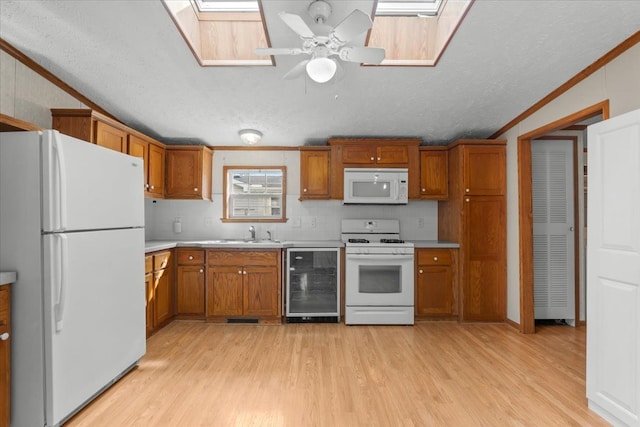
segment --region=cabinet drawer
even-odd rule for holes
[[[180,265],[201,265],[205,263],[205,254],[204,250],[182,249],[178,249],[177,254],[177,263]]]
[[[278,254],[277,250],[266,251],[236,250],[230,250],[220,251],[210,250],[208,253],[208,265],[212,266],[223,265],[248,266],[246,265],[263,266],[277,266],[278,262]]]
[[[151,256],[145,256],[145,274],[151,273],[153,270],[153,257]]]
[[[154,270],[159,270],[164,268],[168,266],[170,260],[171,254],[172,253],[168,251],[168,252],[159,253],[154,255]]]
[[[451,265],[451,251],[446,249],[419,249],[417,255],[417,265]]]

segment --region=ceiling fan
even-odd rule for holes
[[[296,78],[306,71],[310,78],[319,83],[324,83],[332,79],[340,65],[336,59],[349,62],[373,64],[380,64],[385,56],[385,50],[381,48],[358,46],[354,46],[347,44],[354,38],[370,29],[372,25],[371,17],[357,8],[334,28],[324,24],[331,13],[331,6],[323,0],[315,0],[308,6],[308,12],[318,26],[319,34],[314,33],[300,15],[283,12],[279,13],[280,19],[302,39],[302,47],[286,48],[258,48],[254,50],[257,55],[310,55],[310,59],[305,59],[293,67],[283,78],[288,79]]]

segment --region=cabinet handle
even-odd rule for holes
[[[421,270],[420,268],[419,273],[422,274],[423,272],[422,268]]]
[[[303,192],[307,192],[307,188],[305,188],[304,187]]]
[[[203,269],[201,269],[200,268],[199,273],[203,273]]]
[[[381,157],[377,157],[377,160],[380,161],[381,159]]]
[[[242,274],[242,270],[240,270],[239,269],[238,274]]]
[[[151,190],[155,189],[155,188],[152,184],[150,187]]]
[[[189,256],[188,258],[189,260],[193,260],[193,256]]]
[[[426,192],[426,188],[422,188],[422,192]]]
[[[194,187],[194,191],[197,192],[198,190],[197,186],[195,189]]]
[[[466,197],[465,202],[469,203],[467,202],[470,202],[470,200],[471,199],[467,198]]]
[[[145,184],[145,188],[149,189],[148,188],[150,187],[149,184]]]
[[[468,189],[467,187],[465,190],[466,193],[469,193],[470,191],[469,187]]]
[[[6,332],[0,335],[0,340],[4,341],[8,340],[10,336],[9,333]]]
[[[245,271],[243,271],[243,275],[246,275],[248,273]]]
[[[373,161],[374,161],[374,157],[371,157],[370,160]]]
[[[438,261],[438,257],[437,256],[432,259],[437,262]]]

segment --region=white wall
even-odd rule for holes
[[[52,122],[50,108],[87,108],[84,104],[44,78],[5,52],[0,49],[0,112],[7,115],[33,124],[43,128],[51,128]]]
[[[284,240],[340,240],[340,220],[344,218],[396,218],[401,220],[401,238],[413,240],[437,240],[437,201],[410,201],[408,205],[398,206],[344,206],[338,200],[306,201],[302,202],[298,200],[300,193],[299,176],[300,164],[298,151],[245,151],[229,150],[214,152],[213,169],[213,202],[201,201],[146,200],[145,204],[147,240],[204,240],[220,238],[249,238],[249,223],[222,223],[222,165],[243,166],[286,166],[287,184],[286,215],[289,221],[285,223],[255,223],[258,238],[265,238],[267,230],[272,231],[275,239]],[[182,232],[178,234],[173,232],[172,222],[179,217],[182,224]],[[419,227],[418,222],[421,217],[424,225]],[[301,226],[293,226],[297,219]],[[311,225],[315,218],[315,228]]]
[[[640,108],[640,44],[636,44],[621,55],[563,94],[539,110],[516,125],[498,138],[507,139],[507,275],[507,318],[517,323],[520,323],[520,306],[519,235],[517,148],[517,137],[607,99],[610,101],[610,116],[613,117]]]

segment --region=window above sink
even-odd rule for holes
[[[286,167],[282,166],[272,167],[251,167],[223,166],[223,222],[286,222],[285,210],[286,200]]]

